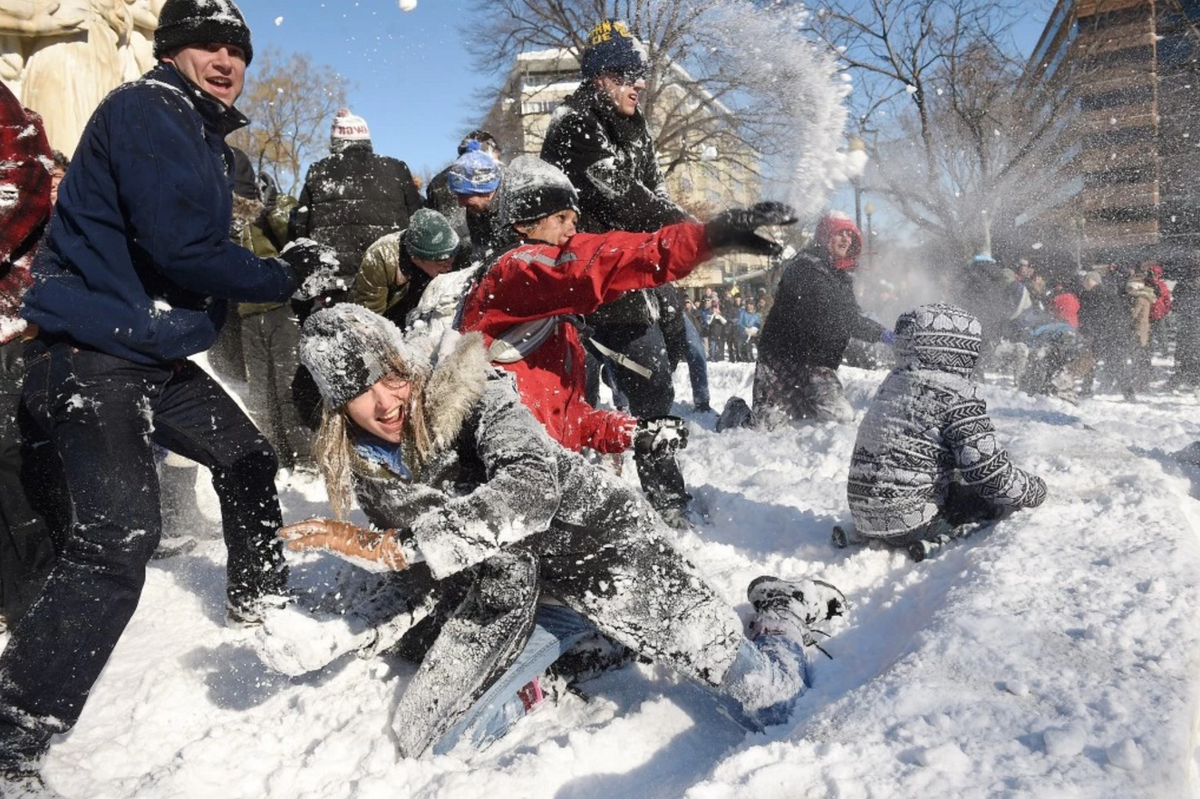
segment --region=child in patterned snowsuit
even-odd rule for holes
[[[1036,507],[1045,500],[1046,486],[1040,478],[1013,465],[998,441],[984,401],[970,378],[979,356],[982,329],[977,318],[954,306],[933,303],[900,315],[895,327],[896,366],[881,385],[859,428],[849,473],[848,498],[858,536],[900,546],[934,538],[964,524],[998,519],[1018,509]]]

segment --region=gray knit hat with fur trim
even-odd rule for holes
[[[389,320],[357,304],[343,303],[313,313],[304,323],[300,347],[300,360],[311,373],[327,406],[336,410],[363,393],[392,370],[389,364],[393,355],[414,369],[427,365],[429,361],[406,343],[400,330]]]

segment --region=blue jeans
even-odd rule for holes
[[[40,595],[14,630],[0,660],[0,768],[35,768],[53,735],[73,728],[90,691],[138,604],[148,562],[161,536],[160,495],[152,446],[156,443],[210,468],[220,502],[227,550],[227,594],[232,603],[248,602],[259,595],[283,591],[288,578],[280,541],[275,534],[282,520],[274,483],[277,459],[268,443],[230,397],[204,371],[190,361],[148,366],[56,341],[36,339],[26,344],[23,400],[33,420],[58,451],[74,515],[64,548]]]
[[[538,608],[534,631],[522,652],[504,674],[483,694],[460,720],[433,746],[432,753],[440,755],[451,752],[466,733],[473,746],[478,747],[503,736],[525,713],[524,703],[516,694],[519,689],[542,673],[562,655],[595,629],[586,619],[570,608],[559,605],[542,605]],[[719,687],[710,689],[715,699],[728,715],[751,731],[788,722],[796,701],[810,685],[807,660],[801,644],[783,636],[771,635],[741,642],[736,658]],[[780,689],[772,702],[749,710],[742,699],[749,693],[761,693],[765,684]]]
[[[585,618],[565,605],[542,605],[538,606],[534,630],[522,652],[503,675],[491,685],[463,716],[431,749],[435,755],[447,754],[466,734],[475,748],[501,737],[525,714],[524,702],[517,696],[517,691],[541,674],[563,654],[595,629]]]
[[[735,661],[726,673],[719,688],[715,690],[717,700],[735,720],[752,731],[760,731],[767,727],[785,723],[789,720],[796,701],[807,689],[811,683],[803,644],[782,635],[762,635],[753,641],[747,640],[741,643]],[[755,701],[748,705],[747,698]]]

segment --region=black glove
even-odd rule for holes
[[[755,233],[755,229],[761,226],[790,225],[797,221],[795,210],[789,205],[773,201],[757,203],[747,208],[731,208],[718,214],[706,224],[706,239],[713,250],[730,249],[766,255],[778,255],[782,253],[782,246]]]
[[[686,448],[688,437],[688,428],[681,418],[673,416],[658,416],[638,420],[633,437],[635,453],[644,455],[651,454],[659,455],[672,454],[678,450]]]
[[[340,264],[333,249],[306,238],[300,238],[289,243],[280,254],[280,258],[292,268],[295,277],[297,288],[292,297],[301,300],[310,299],[331,291],[348,289],[347,281],[340,273]]]

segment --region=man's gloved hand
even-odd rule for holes
[[[782,251],[782,246],[755,233],[755,229],[761,226],[790,225],[797,221],[795,210],[791,206],[778,202],[771,201],[757,203],[747,208],[731,208],[716,215],[706,225],[706,238],[710,247],[715,250],[731,249],[751,253],[770,255],[779,255]]]
[[[659,416],[638,420],[633,437],[635,453],[644,454],[672,454],[678,450],[686,448],[688,436],[688,428],[681,418],[673,416]]]
[[[893,331],[888,329],[884,329],[880,336],[880,341],[884,344],[890,346],[894,346],[895,342],[895,335]]]
[[[340,264],[333,249],[306,238],[300,238],[289,243],[280,253],[280,258],[292,268],[295,276],[297,288],[292,298],[299,300],[308,300],[328,292],[348,289],[347,280],[340,274]]]
[[[379,531],[369,530],[347,522],[314,518],[280,528],[278,535],[287,541],[288,548],[297,551],[317,549],[331,552],[353,562],[357,561],[362,565],[373,565],[395,571],[404,570],[408,565],[404,556],[400,540],[395,536],[395,530]]]

